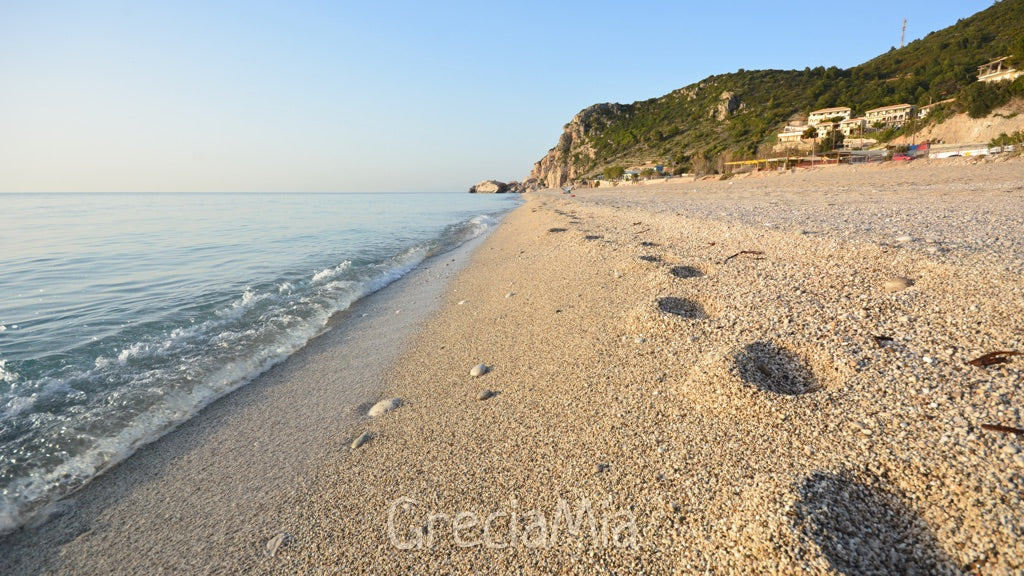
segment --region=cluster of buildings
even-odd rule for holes
[[[898,128],[917,115],[915,106],[908,104],[896,104],[866,111],[863,116],[853,118],[851,107],[836,107],[817,110],[810,113],[806,122],[794,122],[787,125],[777,137],[778,146],[785,148],[800,145],[808,128],[814,128],[817,134],[816,140],[827,138],[833,132],[840,132],[847,138],[863,135],[872,131],[890,128]]]
[[[817,135],[815,139],[819,141],[838,131],[847,139],[858,136],[862,137],[874,131],[901,127],[910,120],[914,118],[927,116],[935,107],[953,101],[950,99],[919,108],[909,104],[897,104],[868,110],[861,117],[852,117],[852,110],[848,107],[836,107],[817,110],[810,113],[806,122],[790,122],[777,137],[776,151],[806,145],[804,136],[810,128],[814,128]],[[982,82],[1012,81],[1023,75],[1024,71],[1018,70],[1009,65],[1008,57],[1002,57],[978,67],[978,80]]]

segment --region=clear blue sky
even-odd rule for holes
[[[520,180],[556,142],[563,126],[578,111],[597,102],[630,102],[659,96],[714,74],[750,69],[857,65],[899,44],[901,21],[907,17],[907,42],[991,6],[991,0],[819,2],[543,1],[402,2],[220,1],[0,1],[0,191],[462,191],[480,179]]]

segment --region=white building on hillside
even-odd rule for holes
[[[811,112],[808,118],[808,124],[813,126],[839,117],[841,120],[850,119],[852,110],[848,107],[835,107],[831,108],[822,109]]]
[[[862,134],[866,125],[866,120],[862,116],[857,118],[849,118],[844,120],[839,123],[839,131],[844,134],[845,137]]]
[[[786,146],[793,145],[799,145],[802,140],[802,132],[784,132],[777,134],[777,144]]]
[[[868,125],[879,125],[889,127],[901,127],[905,122],[913,117],[914,106],[907,104],[897,104],[878,108],[867,111],[864,118]]]
[[[1024,74],[1023,72],[1011,67],[1007,61],[1009,57],[1002,57],[978,67],[978,80],[982,82],[989,82],[1012,81]]]

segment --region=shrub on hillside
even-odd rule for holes
[[[1024,76],[1012,82],[976,82],[964,88],[960,93],[958,101],[961,110],[967,112],[971,118],[981,118],[987,116],[995,109],[1006,104],[1013,98],[1017,96],[1024,96]]]

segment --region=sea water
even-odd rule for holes
[[[44,506],[84,485],[102,471],[192,416],[206,404],[232,391],[290,355],[323,330],[333,314],[401,277],[429,256],[441,253],[483,233],[519,201],[512,195],[428,194],[0,194],[0,534],[16,528]]]

